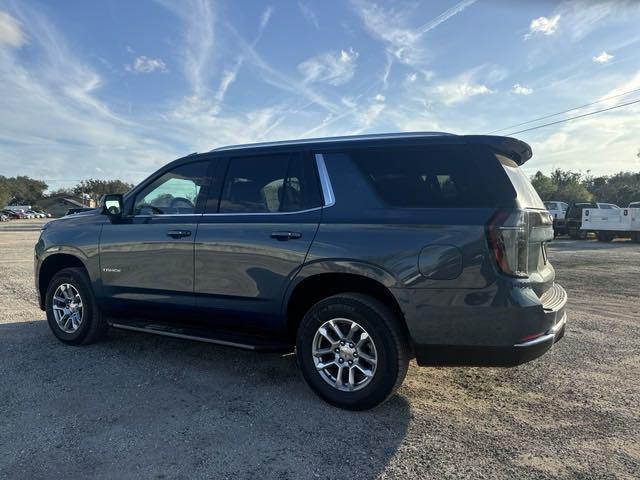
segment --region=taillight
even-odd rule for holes
[[[517,210],[499,211],[493,216],[488,225],[488,235],[489,245],[494,255],[497,264],[502,273],[511,276],[523,278],[528,277],[529,235],[528,215],[525,211]]]

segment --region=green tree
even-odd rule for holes
[[[3,178],[3,182],[6,186],[10,197],[8,201],[13,204],[26,204],[31,205],[36,204],[39,200],[43,198],[44,193],[48,186],[45,182],[25,176],[16,176],[18,177]]]
[[[125,193],[134,186],[131,184],[117,179],[111,180],[88,179],[81,182],[73,188],[73,193],[77,195],[88,194],[96,201],[100,199],[103,195],[111,193]]]
[[[1,208],[7,205],[11,199],[10,189],[8,180],[5,176],[0,176],[0,208]]]
[[[531,179],[532,184],[539,195],[543,201],[554,200],[557,187],[549,176],[544,175],[541,171],[538,171]]]
[[[570,183],[557,188],[555,195],[555,200],[563,201],[568,203],[575,202],[588,202],[593,200],[593,196],[582,183]]]

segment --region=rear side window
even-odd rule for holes
[[[273,155],[231,158],[223,187],[219,210],[220,213],[271,213],[300,211],[320,206],[320,191],[316,173],[310,157],[295,154],[293,155]]]
[[[497,207],[513,201],[514,192],[496,160],[488,152],[461,145],[434,145],[432,146],[357,150],[349,152],[349,156],[362,172],[384,203],[393,207],[416,208],[461,207]]]

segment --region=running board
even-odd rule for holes
[[[285,341],[279,339],[242,334],[233,334],[211,329],[184,327],[148,322],[141,320],[133,321],[127,320],[126,324],[119,321],[110,322],[110,326],[117,329],[154,334],[174,338],[202,342],[260,352],[265,352],[280,353],[293,351],[293,347]]]

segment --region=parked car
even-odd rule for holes
[[[614,209],[592,208],[584,208],[582,212],[582,224],[581,229],[587,232],[591,232],[595,234],[598,241],[603,242],[609,242],[616,238],[630,238],[636,242],[640,242],[640,208],[620,208]]]
[[[18,219],[22,218],[22,215],[19,213],[11,210],[5,209],[6,210],[2,210],[1,213],[8,217],[10,218],[8,219]]]
[[[10,221],[9,220],[9,216],[5,215],[4,213],[0,213],[0,222]]]
[[[65,215],[65,216],[72,215],[83,212],[94,210],[93,208],[72,208],[68,210],[67,211]]]
[[[43,213],[33,210],[28,210],[27,213],[33,215],[34,218],[46,218],[46,215]]]
[[[44,227],[35,249],[35,273],[40,302],[54,336],[66,344],[79,345],[98,341],[110,327],[202,341],[259,351],[295,351],[303,377],[317,394],[331,404],[350,409],[366,409],[383,402],[402,383],[411,357],[420,365],[516,366],[544,354],[564,334],[566,296],[546,255],[546,243],[553,238],[552,219],[521,167],[533,154],[526,143],[507,137],[418,133],[329,138],[226,147],[173,161],[124,195],[105,195],[100,209],[51,221]]]
[[[553,218],[554,232],[554,236],[559,234],[557,225],[558,223],[563,224],[565,219],[565,214],[568,207],[567,203],[560,201],[548,201],[544,203],[545,207],[550,214],[551,214]]]
[[[583,240],[587,238],[588,232],[581,229],[582,225],[582,211],[586,208],[600,208],[597,203],[591,202],[577,202],[569,205],[566,213],[563,233],[567,233],[573,240]]]

